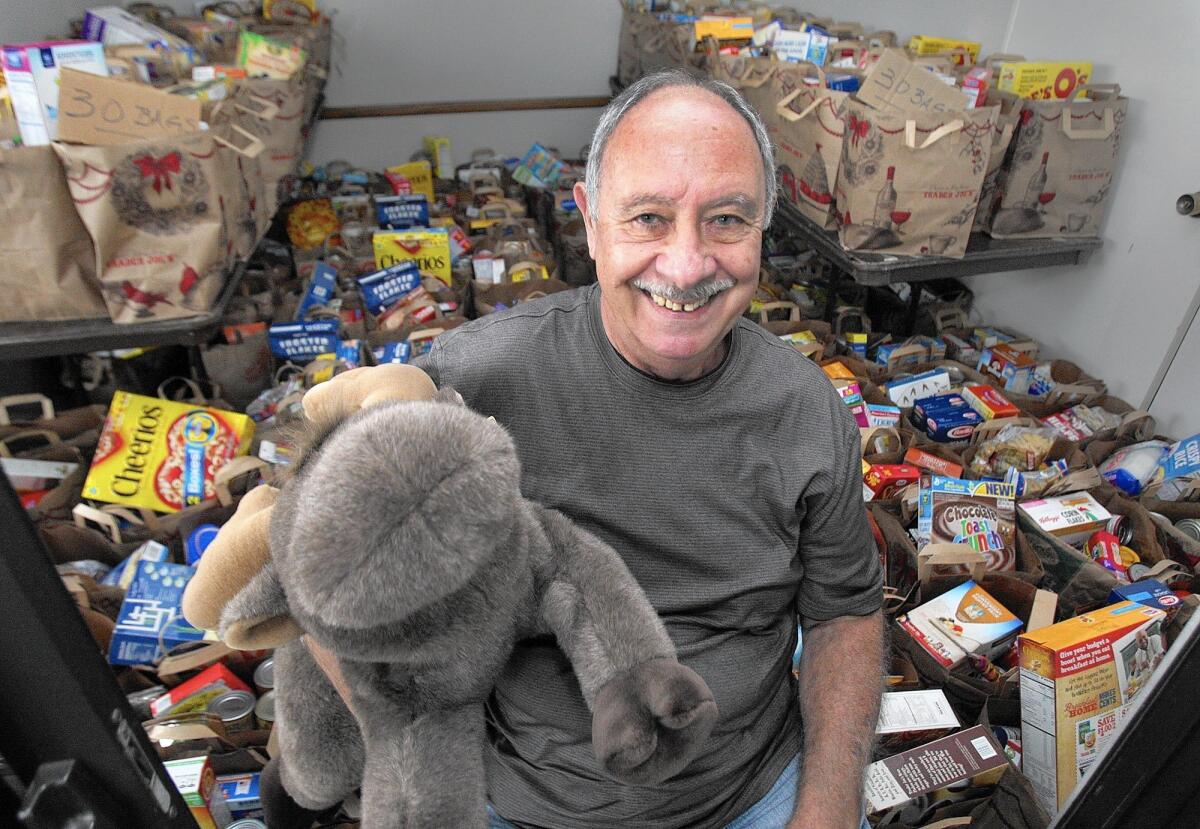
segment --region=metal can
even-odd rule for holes
[[[254,713],[256,701],[254,695],[248,691],[234,690],[223,694],[213,699],[206,708],[208,712],[219,717],[224,725],[227,732],[233,732],[250,730],[254,729]]]
[[[1110,518],[1105,527],[1106,531],[1116,536],[1121,546],[1128,546],[1133,542],[1134,530],[1132,522],[1128,521],[1124,515],[1115,515]]]
[[[1199,541],[1200,541],[1200,519],[1186,518],[1174,523],[1175,528],[1187,535]]]
[[[253,818],[241,819],[229,824],[225,829],[267,829],[266,824],[260,820]]]
[[[260,729],[269,730],[273,727],[275,719],[275,695],[274,691],[268,691],[262,695],[255,706],[254,711],[255,718]]]
[[[259,664],[255,670],[253,676],[254,683],[260,694],[264,694],[274,689],[274,657],[269,657]]]

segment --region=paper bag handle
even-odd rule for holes
[[[955,119],[942,125],[931,132],[924,142],[918,146],[916,142],[917,138],[917,127],[915,119],[908,119],[905,124],[905,144],[909,149],[922,150],[930,146],[947,136],[962,130],[965,122],[961,119]]]
[[[265,148],[265,144],[261,139],[245,130],[235,124],[230,124],[230,129],[240,134],[247,142],[246,147],[238,147],[234,143],[219,135],[214,134],[213,138],[218,143],[248,158],[257,158]]]
[[[946,307],[937,310],[933,315],[933,320],[938,334],[942,333],[948,329],[953,328],[965,328],[967,324],[967,314],[962,308],[956,307]]]
[[[496,195],[502,198],[506,197],[503,188],[488,185],[476,188],[473,191],[473,195],[477,197],[482,196],[487,196]]]
[[[27,393],[0,397],[0,425],[12,425],[9,410],[12,407],[36,404],[40,406],[42,414],[40,419],[47,420],[55,418],[55,411],[52,401],[44,395],[37,393]]]
[[[489,218],[504,219],[513,219],[513,213],[510,205],[505,202],[488,202],[480,208],[480,217],[485,219]]]
[[[29,429],[10,434],[0,441],[0,457],[13,457],[12,451],[9,444],[26,440],[32,438],[42,438],[47,446],[60,445],[63,439],[55,432],[43,429]]]
[[[788,301],[775,301],[762,304],[760,308],[759,313],[759,322],[765,324],[769,319],[769,312],[773,310],[785,309],[789,311],[788,321],[793,322],[798,322],[801,318],[801,311],[799,307],[796,303]]]
[[[100,528],[114,544],[122,544],[122,538],[119,526],[115,517],[111,515],[84,503],[78,503],[72,510],[74,523],[81,528],[87,529],[89,522]]]
[[[968,565],[971,578],[978,582],[981,581],[986,571],[986,559],[983,554],[964,544],[944,543],[933,543],[925,546],[918,553],[918,579],[923,583],[927,581],[932,567],[942,565],[954,565],[963,564]]]
[[[1105,107],[1102,124],[1098,129],[1078,129],[1074,127],[1069,105],[1077,100],[1079,95],[1086,91],[1094,91],[1110,93],[1114,98],[1120,95],[1120,87],[1116,84],[1080,84],[1073,91],[1067,102],[1068,106],[1064,107],[1062,114],[1062,129],[1067,138],[1073,140],[1104,140],[1111,136],[1115,128],[1114,110],[1111,106]]]
[[[868,427],[859,429],[860,435],[860,454],[875,454],[875,450],[870,445],[874,438],[878,436],[885,436],[894,439],[895,449],[883,451],[895,451],[902,447],[902,438],[898,430],[894,427]]]
[[[142,507],[130,507],[118,504],[105,504],[99,508],[102,512],[119,517],[133,525],[146,527],[153,535],[160,535],[160,526],[159,516],[152,510]]]
[[[1117,435],[1122,437],[1129,436],[1140,442],[1151,438],[1156,428],[1155,417],[1145,410],[1135,410],[1123,416],[1117,430]]]
[[[540,272],[543,266],[541,264],[528,260],[523,260],[513,264],[508,268],[506,273],[511,282],[514,274],[520,273],[528,271]]]
[[[254,106],[248,106],[240,101],[235,101],[234,106],[241,111],[259,118],[263,120],[272,120],[276,118],[280,110],[279,106],[270,100],[258,95],[251,94],[246,100],[256,105]]]
[[[794,90],[778,102],[776,106],[776,112],[779,116],[792,123],[798,122],[806,117],[814,111],[819,106],[823,99],[820,95],[802,111],[798,113],[790,109],[789,104],[806,88],[802,85]]]
[[[990,69],[994,68],[994,64],[1006,62],[1022,62],[1026,61],[1026,57],[1022,55],[1010,53],[1004,53],[993,53],[984,58],[980,65]]]

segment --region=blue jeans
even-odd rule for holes
[[[793,814],[798,783],[799,761],[798,757],[791,761],[764,797],[727,825],[724,829],[784,829]],[[497,814],[489,802],[488,807],[489,829],[515,829],[512,825]],[[865,819],[862,823],[862,829],[870,829]]]

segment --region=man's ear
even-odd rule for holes
[[[574,200],[582,215],[588,242],[589,254],[594,261],[596,257],[596,246],[595,225],[598,218],[593,209],[599,206],[591,205],[588,201],[586,188],[584,182],[578,182],[574,185],[573,192]]]

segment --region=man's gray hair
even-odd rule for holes
[[[585,186],[588,203],[593,212],[598,208],[602,162],[608,142],[621,121],[632,108],[654,92],[665,88],[688,87],[703,89],[719,97],[738,113],[751,128],[762,161],[765,190],[764,228],[770,224],[777,197],[777,187],[773,148],[762,118],[734,88],[722,82],[693,75],[681,70],[668,70],[645,76],[629,86],[609,103],[601,115],[591,142],[585,173]]]

